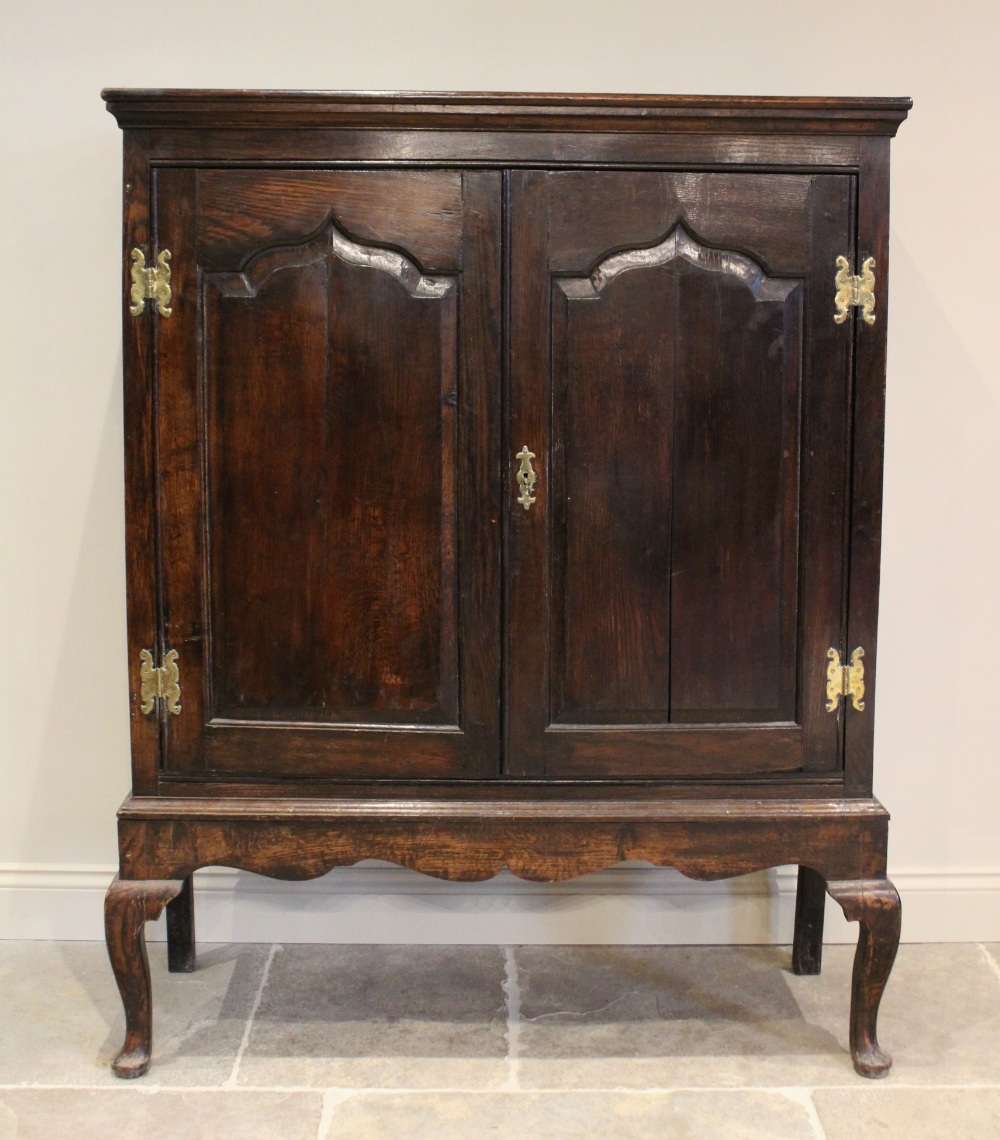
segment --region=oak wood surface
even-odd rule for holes
[[[250,130],[171,127],[148,130],[150,160],[159,165],[244,166],[248,164],[285,168],[298,166],[383,166],[391,168],[452,165],[466,168],[531,166],[549,169],[639,166],[680,169],[730,167],[784,171],[799,168],[857,168],[860,160],[860,137],[852,135],[804,134],[658,134],[652,135],[605,132],[586,132],[397,130],[392,118],[383,130],[321,129]]]
[[[194,972],[196,968],[196,946],[193,879],[190,875],[184,878],[182,888],[178,896],[167,903],[166,912],[167,943],[168,949],[168,971],[173,972]]]
[[[151,509],[150,498],[154,491],[158,461],[153,425],[154,392],[151,321],[131,320],[127,309],[131,283],[132,248],[147,248],[150,234],[150,179],[147,131],[132,130],[124,134],[122,254],[123,410],[125,477],[125,511],[130,729],[133,791],[140,793],[155,791],[160,765],[160,719],[142,714],[140,707],[140,653],[144,648],[159,655],[159,566],[155,511]]]
[[[162,774],[155,793],[166,798],[179,797],[210,798],[231,796],[243,799],[278,798],[324,799],[329,798],[364,798],[390,793],[405,797],[453,800],[458,799],[493,800],[501,789],[504,795],[529,801],[562,799],[599,800],[612,791],[615,797],[625,800],[695,800],[703,798],[768,799],[790,798],[804,801],[843,794],[843,779],[839,773],[775,772],[713,779],[689,775],[658,779],[570,780],[524,780],[504,777],[499,790],[496,777],[475,780],[374,778],[359,781],[325,778],[277,778],[265,775],[236,775],[208,774],[195,777]]]
[[[823,876],[809,866],[800,866],[798,872],[792,955],[792,969],[796,975],[818,975],[821,970],[826,888]]]
[[[884,878],[887,813],[874,801],[861,801],[849,812],[836,802],[815,804],[805,811],[801,803],[714,801],[646,804],[598,803],[527,804],[499,799],[484,813],[481,803],[422,803],[418,801],[322,802],[314,806],[295,801],[223,804],[217,801],[126,806],[118,825],[124,877],[183,878],[207,864],[232,866],[282,879],[308,879],[369,857],[383,859],[446,880],[477,881],[491,878],[505,868],[528,880],[557,881],[604,869],[627,859],[672,867],[696,879],[718,879],[788,863],[812,865],[828,880]]]
[[[146,922],[158,918],[164,907],[183,890],[181,881],[154,881],[147,877],[138,882],[117,877],[109,887],[105,900],[105,929],[109,958],[122,999],[126,1017],[126,1031],[123,1046],[112,1062],[112,1068],[116,1076],[127,1079],[142,1076],[149,1068],[152,1045],[152,992],[144,929]]]
[[[209,270],[239,269],[260,249],[299,243],[304,235],[320,232],[333,210],[343,231],[358,242],[385,245],[408,253],[424,273],[453,274],[462,269],[463,188],[461,171],[384,170],[374,179],[369,171],[225,169],[210,168],[197,171],[199,216],[197,257],[200,265]]]
[[[851,180],[827,175],[779,177],[770,204],[769,175],[557,174],[512,173],[510,431],[534,450],[540,476],[535,505],[509,522],[507,591],[511,649],[507,692],[508,766],[513,774],[580,779],[838,769],[842,719],[825,712],[825,653],[843,640],[851,331],[833,324],[827,284],[836,249],[850,247]]]
[[[171,969],[194,965],[193,870],[217,863],[295,880],[375,856],[443,878],[482,880],[504,869],[550,882],[637,858],[707,880],[790,863],[801,866],[792,965],[808,973],[820,967],[823,883],[861,926],[852,1000],[851,1051],[860,1074],[882,1076],[890,1062],[876,1041],[877,1009],[899,938],[898,896],[886,878],[888,814],[871,796],[888,270],[888,146],[910,100],[476,94],[107,90],[105,100],[125,131],[123,265],[127,547],[133,784],[119,819],[120,879],[107,895],[108,943],[129,1027],[116,1072],[137,1076],[148,1064],[152,1022],[142,924],[167,906]],[[876,257],[876,324],[832,322],[834,257]],[[173,316],[129,315],[130,250],[172,250]],[[138,652],[180,651],[182,714],[139,712]],[[825,711],[825,649],[866,649],[866,710]],[[527,513],[516,501],[514,453],[525,443],[536,452],[536,502]],[[678,226],[701,251],[637,267]],[[639,259],[627,272],[600,277],[624,253]]]
[[[357,92],[107,88],[101,94],[122,127],[187,124],[265,129],[270,126],[297,128],[345,123],[377,128],[386,125],[387,115],[400,126],[446,129],[454,125],[485,130],[518,129],[648,131],[759,131],[767,133],[785,131],[893,135],[912,104],[906,98],[778,97],[533,93]]]
[[[888,309],[889,231],[889,149],[886,141],[864,140],[859,181],[856,266],[870,256],[876,259],[875,325],[863,327],[858,321],[855,330],[852,470],[848,616],[846,642],[850,650],[857,646],[865,647],[867,716],[848,714],[844,767],[845,788],[848,794],[871,794],[877,669],[878,615],[882,514],[882,491]]]
[[[850,1046],[855,1069],[862,1077],[879,1078],[886,1076],[892,1064],[891,1056],[880,1047],[877,1038],[877,1021],[880,1002],[897,953],[901,926],[901,906],[898,892],[888,879],[872,881],[827,881],[828,892],[841,906],[847,919],[859,922],[859,938],[853,967],[850,1031]]]
[[[180,773],[478,776],[498,771],[498,488],[496,475],[497,345],[489,335],[499,322],[499,179],[494,173],[371,172],[292,178],[289,211],[283,216],[274,174],[159,169],[154,193],[161,246],[172,249],[177,293],[174,316],[158,325],[159,501],[165,643],[181,646],[185,716],[166,720],[165,769]],[[263,219],[237,242],[231,236],[264,202]],[[394,198],[387,232],[381,236],[379,211]],[[377,245],[359,244],[346,230],[380,236]],[[409,225],[424,264],[411,252]]]

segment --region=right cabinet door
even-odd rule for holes
[[[512,777],[581,779],[715,777],[834,771],[841,766],[842,711],[826,712],[827,649],[844,647],[853,322],[834,323],[835,258],[854,255],[854,180],[850,175],[623,171],[519,172],[510,176],[510,457],[507,543],[506,770]],[[522,446],[534,454],[534,503],[518,502]]]

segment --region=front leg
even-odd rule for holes
[[[850,1046],[855,1069],[862,1076],[876,1078],[886,1076],[892,1063],[891,1056],[879,1047],[876,1032],[878,1009],[898,948],[901,919],[901,905],[897,891],[888,879],[879,880],[833,881],[827,883],[828,892],[841,906],[847,919],[859,922],[860,929],[853,974],[850,1031]]]
[[[111,1065],[115,1075],[122,1078],[133,1078],[143,1075],[149,1068],[152,1036],[152,995],[144,928],[145,922],[157,919],[166,904],[179,895],[184,886],[184,880],[123,880],[116,877],[109,888],[105,902],[105,928],[108,953],[122,999],[126,1018],[125,1043]]]

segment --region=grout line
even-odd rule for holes
[[[505,967],[505,979],[503,984],[507,1013],[507,1058],[509,1069],[507,1080],[500,1086],[498,1091],[518,1091],[520,1063],[519,1052],[521,1028],[520,1003],[521,995],[514,947],[504,947]]]
[[[321,1116],[317,1131],[317,1140],[325,1140],[328,1136],[337,1109],[341,1104],[355,1096],[358,1092],[371,1090],[346,1090],[342,1088],[328,1088],[322,1091],[322,1109]]]
[[[789,1087],[773,1089],[804,1108],[813,1130],[815,1140],[827,1140],[825,1131],[813,1098],[815,1089],[806,1087]]]
[[[277,952],[283,948],[280,944],[272,944],[262,972],[261,980],[251,1008],[230,1076],[219,1086],[224,1089],[231,1089],[236,1087],[238,1073],[243,1056],[248,1046],[254,1019],[260,1007],[269,976],[270,969]]]
[[[321,1116],[317,1130],[317,1135],[316,1140],[326,1140],[332,1121],[335,1109],[335,1103],[329,1089],[323,1092]]]
[[[983,943],[976,943],[986,960],[989,966],[1000,982],[1000,965],[989,951]]]

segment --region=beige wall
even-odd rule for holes
[[[1000,153],[1000,7],[994,2],[834,4],[810,2],[583,0],[442,3],[438,0],[319,2],[170,0],[133,4],[3,0],[0,10],[3,170],[0,191],[0,383],[2,387],[0,633],[0,886],[11,889],[50,868],[106,867],[115,860],[113,814],[128,785],[123,556],[119,267],[120,134],[98,97],[103,85],[912,95],[916,106],[894,145],[890,352],[876,791],[893,812],[889,864],[905,890],[966,894],[966,936],[1000,940],[1000,722],[997,694],[1000,557],[1000,368],[997,349]],[[947,938],[956,929],[929,905],[921,936]],[[52,931],[72,937],[75,927],[52,918]]]

